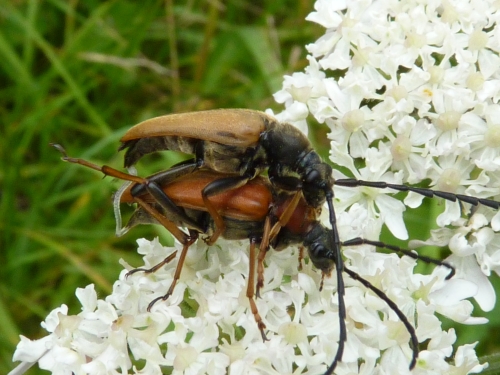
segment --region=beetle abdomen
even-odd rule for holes
[[[192,138],[168,136],[161,137],[153,137],[130,140],[130,141],[123,142],[119,149],[120,150],[126,149],[126,153],[124,157],[124,166],[128,168],[136,163],[141,158],[147,154],[165,150],[177,151],[189,154],[193,154],[200,140]]]

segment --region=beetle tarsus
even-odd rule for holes
[[[137,268],[129,271],[125,276],[127,278],[131,275],[138,272],[143,272],[146,274],[150,274],[155,272],[159,270],[160,268],[169,263],[176,257],[177,253],[177,251],[175,251],[167,257],[162,261],[154,266],[148,269],[146,268]]]

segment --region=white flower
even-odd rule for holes
[[[475,160],[475,164],[480,168],[486,171],[496,171],[500,170],[500,124],[499,120],[500,112],[500,105],[492,105],[486,108],[485,113],[480,115],[475,113],[470,112],[464,115],[462,121],[463,125],[459,128],[458,137],[461,139],[467,139],[470,146],[471,157]]]
[[[387,189],[380,189],[364,187],[358,188],[347,188],[339,187],[335,190],[338,201],[335,207],[339,207],[339,213],[348,207],[355,203],[364,207],[370,219],[379,219],[380,224],[385,223],[393,234],[400,239],[408,239],[408,234],[402,216],[405,208],[402,202],[390,196],[391,192]],[[396,184],[401,183],[402,172],[397,173],[387,172],[383,169],[371,171],[368,167],[358,171],[355,175],[358,180],[377,181],[382,181]],[[376,152],[378,150],[369,150],[373,152],[373,162],[384,162],[384,156]],[[386,158],[386,161],[390,162],[390,158]],[[342,175],[336,174],[340,177]]]

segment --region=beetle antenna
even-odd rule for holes
[[[422,261],[428,264],[432,264],[445,267],[450,270],[449,274],[444,278],[447,280],[451,279],[455,274],[455,268],[450,264],[446,262],[419,254],[414,251],[407,250],[394,245],[387,244],[383,242],[379,241],[375,241],[369,240],[363,238],[357,237],[342,243],[342,246],[357,246],[365,244],[374,246],[380,248],[384,248],[392,251],[401,253],[414,259]]]
[[[333,191],[329,189],[326,193],[326,199],[329,209],[329,220],[332,228],[332,232],[334,247],[333,259],[336,266],[337,282],[338,307],[339,319],[339,341],[336,356],[324,375],[332,375],[339,361],[341,361],[347,336],[346,331],[346,325],[345,321],[346,317],[346,312],[344,299],[345,289],[343,278],[344,265],[341,253],[341,245],[336,222],[336,217],[332,200],[333,200]]]
[[[83,159],[70,157],[68,156],[66,151],[62,145],[55,143],[49,143],[49,145],[53,147],[63,154],[61,158],[63,161],[71,163],[83,165],[84,166],[101,172],[107,175],[106,171],[110,168],[106,166],[100,166],[96,164],[90,162]],[[119,176],[115,176],[115,177],[120,178]]]
[[[403,192],[412,192],[429,198],[438,197],[453,202],[460,201],[476,206],[480,204],[495,209],[500,209],[500,202],[492,200],[479,198],[460,194],[456,194],[442,191],[425,188],[420,188],[407,185],[386,183],[382,181],[376,181],[376,182],[353,179],[339,179],[334,181],[335,185],[347,187],[357,187],[362,186],[383,189],[387,188]]]
[[[345,272],[353,279],[358,281],[367,288],[372,291],[390,307],[396,314],[400,320],[405,326],[411,338],[411,342],[410,346],[413,353],[411,362],[408,369],[412,370],[415,366],[418,356],[418,339],[416,335],[415,329],[410,323],[407,318],[394,302],[382,291],[376,287],[367,280],[362,277],[357,273],[351,270],[346,267],[344,267]]]
[[[63,158],[64,162],[68,157],[67,153],[63,146],[59,144],[55,143],[49,143],[49,145],[57,149],[57,150],[63,154],[62,160]]]

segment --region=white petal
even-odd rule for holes
[[[499,232],[500,230],[500,212],[496,213],[494,217],[493,217],[491,221],[491,225],[494,231]]]
[[[405,209],[405,207],[402,202],[395,199],[384,194],[379,194],[376,199],[376,203],[379,208],[385,223],[393,235],[398,238],[404,240],[408,239],[408,234],[402,214]]]
[[[82,305],[82,310],[85,311],[92,312],[96,309],[97,305],[97,296],[93,283],[84,288],[77,288],[76,295],[78,299]]]
[[[474,257],[473,256],[465,257],[460,257],[453,255],[447,258],[456,268],[457,272],[457,277],[462,277],[476,284],[477,288],[477,292],[474,296],[474,298],[483,311],[491,311],[496,303],[496,296],[495,291],[491,283],[481,270]]]
[[[52,343],[56,338],[52,335],[47,336],[37,340],[31,340],[21,335],[20,338],[21,340],[17,346],[16,350],[13,356],[13,361],[36,362],[52,347]]]
[[[462,300],[476,295],[478,291],[478,286],[474,282],[462,279],[454,278],[446,282],[443,287],[429,294],[429,298],[431,298],[436,304],[444,306],[451,306],[457,303]]]
[[[420,206],[424,198],[422,195],[411,192],[409,192],[407,196],[404,200],[404,204],[411,208],[416,208]]]

